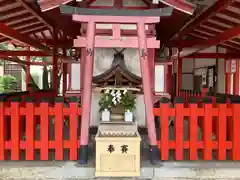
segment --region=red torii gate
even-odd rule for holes
[[[104,16],[96,18],[89,16],[74,15],[73,18],[75,21],[86,22],[88,23],[88,30],[86,40],[86,47],[87,53],[84,67],[85,71],[84,71],[83,94],[83,103],[82,120],[81,130],[80,163],[86,163],[87,157],[88,139],[90,118],[91,100],[92,85],[93,63],[93,52],[94,47],[132,47],[139,47],[139,53],[140,59],[141,69],[143,80],[144,98],[146,114],[148,127],[150,144],[153,146],[156,146],[156,133],[154,121],[154,117],[152,111],[153,106],[152,101],[151,83],[150,76],[149,65],[147,57],[147,49],[146,36],[144,31],[145,29],[145,24],[151,23],[155,23],[161,19],[158,17],[145,18],[133,17],[104,17]],[[136,23],[138,28],[138,40],[136,37],[133,45],[131,42],[130,46],[128,44],[130,40],[126,40],[126,41],[118,39],[109,40],[105,40],[105,43],[99,44],[101,41],[96,40],[95,35],[95,25],[100,22],[111,23],[109,22],[126,23]],[[120,37],[120,26],[118,23],[117,28],[113,28],[113,34]],[[82,47],[81,39],[74,40],[74,47]],[[152,40],[153,44],[152,48],[157,48],[160,46],[160,42],[156,40]]]
[[[92,77],[93,73],[94,47],[104,47],[108,48],[113,47],[123,47],[138,48],[139,50],[140,63],[143,82],[143,86],[145,107],[146,117],[147,121],[148,133],[150,144],[151,151],[156,161],[159,153],[157,146],[156,134],[153,111],[152,112],[153,106],[152,85],[150,69],[150,64],[148,60],[148,48],[160,48],[160,41],[158,41],[153,37],[147,37],[145,33],[145,24],[152,24],[160,22],[160,18],[159,15],[150,17],[146,16],[125,16],[117,15],[119,16],[103,15],[99,16],[93,15],[80,15],[83,9],[76,8],[72,11],[71,7],[64,6],[61,10],[64,13],[71,14],[74,21],[82,22],[87,24],[87,37],[78,37],[78,39],[74,40],[74,47],[86,48],[86,54],[85,58],[81,59],[84,63],[83,89],[82,104],[83,109],[82,110],[81,138],[80,153],[80,164],[86,164],[88,159],[88,142],[89,128],[91,113],[90,108],[91,110]],[[95,37],[96,33],[96,23],[113,23],[113,30],[111,39],[107,40],[100,37]],[[121,39],[120,23],[129,24],[137,24],[137,37],[129,37],[125,40]],[[166,14],[169,15],[169,12]],[[123,12],[119,12],[120,14]]]

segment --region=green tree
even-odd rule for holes
[[[45,65],[47,66],[43,66],[43,72],[42,79],[43,89],[47,89],[52,88],[52,78],[49,79],[49,77],[53,77],[51,76],[52,72],[52,69],[50,65],[49,66]],[[51,58],[49,57],[31,57],[31,62],[51,62]],[[8,44],[4,43],[0,44],[0,49],[5,50],[23,50],[23,48],[21,48],[9,47]],[[0,64],[7,63],[10,61],[6,61],[7,59],[11,60],[22,60],[26,57],[8,57],[8,58],[0,60]],[[34,79],[30,73],[30,81],[31,85],[34,90],[38,90],[40,89],[36,82],[35,83]],[[58,91],[60,87],[61,76],[62,76],[61,68],[59,66],[58,77]],[[26,65],[24,64],[19,64],[24,71],[26,75]]]
[[[15,90],[15,88],[17,80],[14,76],[8,75],[3,75],[5,76],[1,76],[0,79],[0,91],[1,93],[14,92]]]
[[[13,57],[3,58],[5,59],[1,58],[0,61],[0,65],[7,64],[11,61],[7,61],[10,60],[21,60],[20,57],[15,56],[17,57]],[[7,43],[1,43],[0,46],[0,50],[22,50],[22,48],[19,48],[9,47]],[[36,83],[34,81],[31,75],[30,76],[30,81],[33,87],[33,89],[38,90],[40,89]],[[24,71],[26,74],[26,65],[22,64],[19,64]]]

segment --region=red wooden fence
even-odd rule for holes
[[[181,90],[180,92],[180,96],[183,97],[184,97],[184,101],[185,105],[188,105],[188,100],[193,97],[197,99],[197,103],[200,105],[202,104],[201,100],[204,98],[209,98],[211,99],[213,104],[215,105],[217,101],[217,99],[225,99],[225,100],[227,104],[231,104],[230,100],[230,96],[237,98],[239,98],[240,96],[239,96],[224,94],[217,93],[217,94],[203,92],[205,93],[203,93],[191,90]],[[231,136],[231,130],[232,122],[231,118],[229,118],[227,127],[228,125],[227,132],[228,136]],[[213,133],[217,134],[216,133],[216,129],[217,125],[214,120],[213,123]],[[204,123],[200,122],[199,123],[200,128],[203,128],[203,124]]]
[[[160,116],[161,123],[161,138],[158,143],[161,153],[161,160],[168,160],[169,149],[175,149],[176,160],[183,160],[183,153],[184,149],[189,150],[190,160],[198,160],[198,149],[203,150],[203,160],[212,160],[212,149],[217,150],[217,160],[225,160],[227,155],[226,151],[230,149],[232,160],[240,160],[240,105],[240,101],[229,104],[221,102],[212,105],[211,99],[203,99],[201,107],[196,101],[190,103],[186,108],[183,98],[177,98],[175,108],[169,108],[167,102],[161,102],[160,108],[154,108],[154,116]],[[31,98],[27,98],[24,104],[14,100],[10,103],[0,102],[0,160],[7,159],[6,151],[11,150],[11,160],[20,160],[20,150],[26,150],[26,160],[35,160],[34,154],[34,150],[40,149],[40,160],[49,160],[49,149],[55,149],[55,160],[63,160],[63,153],[64,149],[70,149],[70,160],[77,160],[77,151],[80,144],[77,133],[78,129],[78,119],[81,113],[81,109],[76,98],[71,98],[67,107],[63,102],[64,98],[56,98],[55,104],[50,104],[46,101],[42,100],[38,105]],[[64,116],[69,116],[69,128],[70,136],[69,140],[65,140],[63,136],[63,126]],[[175,117],[175,140],[169,140],[169,116]],[[50,116],[54,116],[55,140],[50,139],[49,134],[49,126]],[[189,122],[189,140],[184,140],[183,135],[185,130],[183,128],[183,122],[186,117]],[[26,140],[22,139],[20,130],[21,118],[25,117],[26,123]],[[34,136],[36,130],[35,125],[36,116],[40,117],[40,140],[36,140]],[[203,136],[202,140],[198,140],[197,135],[198,121],[203,121]],[[216,129],[216,140],[212,140],[212,131],[213,121],[215,121]],[[227,138],[227,121],[231,120],[231,136]],[[10,138],[7,137],[8,131],[6,127],[7,121],[11,121]]]
[[[0,160],[5,160],[7,155],[6,154],[6,150],[11,150],[11,160],[20,160],[20,150],[26,150],[26,160],[35,160],[34,154],[34,150],[40,149],[40,160],[49,160],[49,149],[55,149],[55,160],[63,160],[63,149],[69,149],[70,151],[69,160],[77,160],[77,151],[80,144],[77,133],[78,124],[78,120],[81,113],[81,108],[80,108],[76,98],[71,98],[67,108],[64,104],[64,98],[56,98],[55,104],[50,104],[46,99],[41,101],[38,105],[34,102],[32,98],[27,98],[24,103],[17,101],[13,101],[10,103],[0,102]],[[65,116],[69,116],[69,128],[70,136],[69,140],[64,140],[63,135],[63,127]],[[54,116],[55,135],[55,139],[52,141],[49,137],[49,126],[50,116]],[[26,139],[22,140],[22,134],[20,129],[22,116],[26,121]],[[36,122],[35,123],[37,115],[40,120],[40,140],[35,140]],[[10,138],[6,136],[9,134],[7,126],[7,121],[11,121]]]
[[[168,160],[169,156],[169,150],[174,148],[175,152],[175,156],[176,160],[183,160],[183,153],[184,149],[189,151],[189,160],[198,160],[198,151],[199,149],[203,150],[203,160],[212,160],[212,150],[217,150],[217,160],[226,160],[227,156],[226,150],[230,150],[232,160],[240,160],[240,129],[239,131],[240,123],[240,103],[233,103],[230,105],[226,103],[218,103],[213,105],[210,98],[204,99],[201,107],[195,102],[189,103],[188,108],[184,104],[184,98],[177,98],[177,102],[174,108],[170,108],[167,103],[162,102],[159,108],[154,109],[154,116],[160,116],[161,126],[160,130],[161,138],[158,144],[159,149],[160,147],[161,157],[162,160]],[[169,138],[169,128],[168,128],[170,116],[175,117],[175,140],[170,142]],[[183,123],[186,116],[189,123],[189,140],[184,140],[183,136],[184,134]],[[203,122],[202,135],[202,140],[198,140],[197,136],[198,132],[198,122],[199,120]],[[227,138],[227,122],[230,118],[232,122],[231,127],[232,136]],[[213,119],[215,120],[216,128],[216,140],[212,141],[212,133]]]

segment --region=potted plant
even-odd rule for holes
[[[121,104],[123,108],[125,113],[124,112],[124,117],[125,121],[132,122],[133,120],[133,111],[135,108],[136,104],[135,99],[136,99],[134,95],[130,92],[126,90],[123,93],[122,97],[121,98]]]
[[[110,121],[110,110],[112,106],[113,101],[113,97],[109,92],[109,90],[106,90],[103,94],[100,101],[99,102],[100,108],[100,112],[102,112],[102,121]]]

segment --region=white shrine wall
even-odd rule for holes
[[[194,58],[196,59],[183,59],[182,74],[183,72],[182,79],[182,89],[188,89],[192,90],[194,83],[193,85],[194,70],[199,69],[197,68],[202,68],[210,66],[216,66],[216,63],[218,63],[218,77],[217,82],[218,80],[217,87],[217,91],[220,93],[224,93],[225,91],[225,87],[224,68],[224,59],[220,59],[216,60],[217,59],[203,58],[205,59],[198,58]],[[212,47],[211,47],[202,51],[199,52],[201,53],[216,53],[217,51],[217,50],[216,46]],[[226,50],[223,48],[218,48],[218,51],[220,53],[225,53]],[[175,73],[177,70],[177,65],[175,64],[173,68]]]
[[[113,49],[109,48],[96,48],[94,53],[94,57],[93,76],[95,76],[103,73],[108,70],[111,66],[114,56],[115,51]],[[125,64],[129,71],[141,77],[140,62],[138,53],[138,49],[132,49],[128,48],[123,51],[125,62]],[[93,91],[92,96],[92,101],[91,126],[95,126],[98,125],[100,117],[99,108],[100,110],[99,106],[98,102],[99,102],[101,96],[100,92]],[[137,95],[136,102],[137,105],[134,113],[139,125],[145,125],[145,113],[143,95]],[[79,90],[80,88],[80,65],[79,63],[76,63],[72,64],[72,84],[72,90]],[[122,49],[116,49],[119,51]]]

